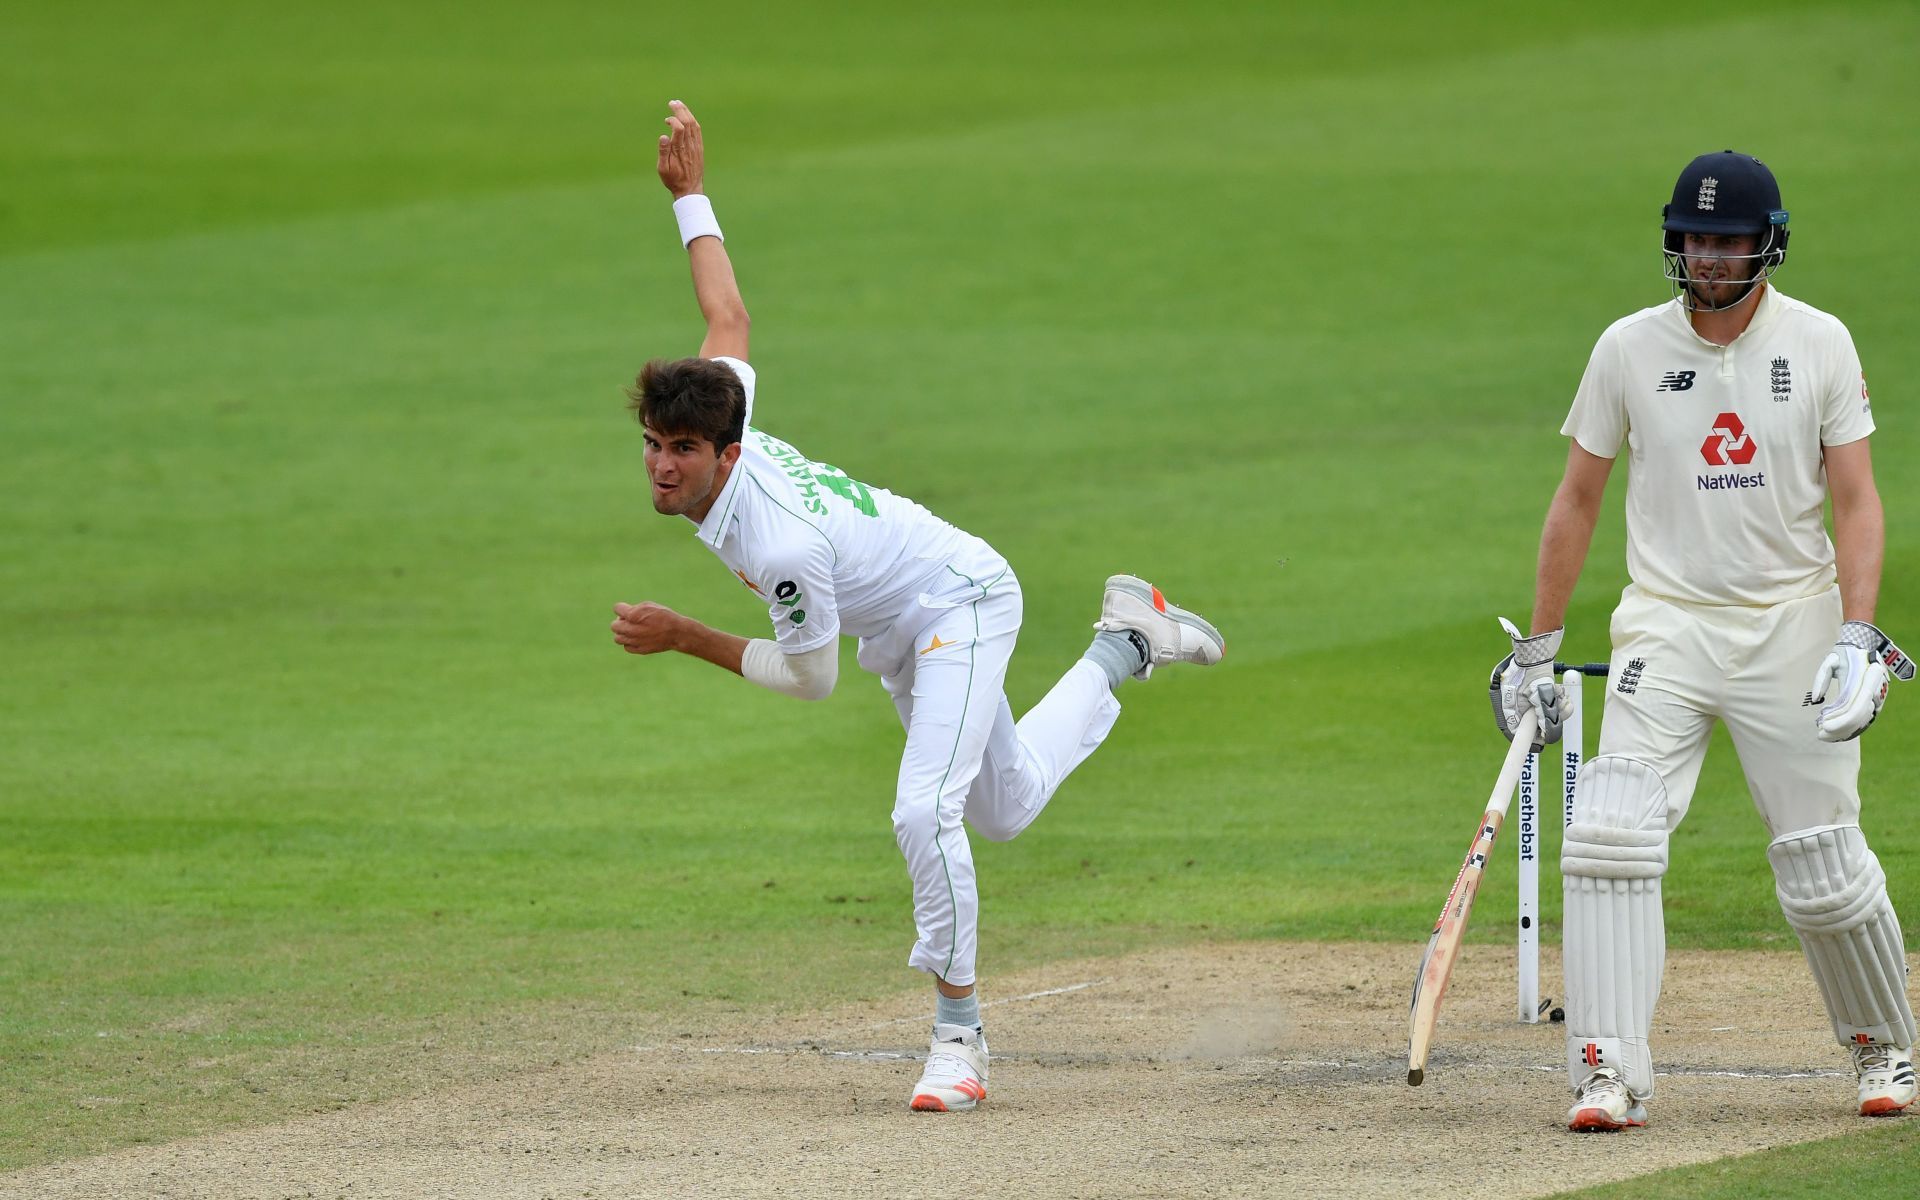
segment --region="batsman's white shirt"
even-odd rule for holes
[[[1767,605],[1817,595],[1835,583],[1835,556],[1822,519],[1827,490],[1821,449],[1866,438],[1874,428],[1859,360],[1849,333],[1839,319],[1767,288],[1747,329],[1728,346],[1717,346],[1697,336],[1679,299],[1625,317],[1602,333],[1562,430],[1593,455],[1614,459],[1625,443],[1630,464],[1627,498],[1629,575],[1643,590],[1672,599],[1704,605]]]
[[[749,588],[767,602],[776,640],[786,654],[802,653],[830,643],[841,634],[865,638],[885,631],[922,596],[989,582],[977,573],[1003,571],[1007,565],[986,544],[937,517],[912,500],[861,483],[832,465],[813,461],[787,443],[750,425],[744,434],[741,455],[696,534]],[[750,419],[756,378],[752,368],[740,360],[720,357],[744,382]]]

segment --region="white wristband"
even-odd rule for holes
[[[725,242],[708,197],[703,194],[694,193],[677,199],[672,203],[683,246],[689,246],[693,240],[703,236],[711,236]]]

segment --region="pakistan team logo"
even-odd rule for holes
[[[787,617],[796,626],[804,626],[807,616],[806,611],[798,606],[802,597],[799,587],[791,580],[782,580],[774,589],[773,596],[776,604],[787,609]]]

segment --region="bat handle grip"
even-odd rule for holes
[[[1590,662],[1581,664],[1560,662],[1556,662],[1553,669],[1557,675],[1572,671],[1587,677],[1606,678],[1610,672],[1610,664],[1605,662]]]

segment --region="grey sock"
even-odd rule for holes
[[[1126,679],[1146,665],[1147,655],[1144,639],[1133,630],[1115,631],[1102,630],[1097,633],[1083,657],[1093,662],[1104,670],[1108,677],[1110,687],[1116,688]]]
[[[936,992],[936,1023],[964,1026],[977,1031],[982,1027],[977,991],[963,998],[952,998]]]

